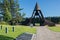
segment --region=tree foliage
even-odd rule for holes
[[[21,10],[22,10],[19,5],[18,0],[0,0],[0,14],[3,15],[3,20],[6,21],[14,20],[15,18],[16,23],[21,22],[22,21],[25,14],[21,14],[20,11]]]
[[[9,21],[12,19],[11,13],[7,10],[9,9],[7,7],[4,14],[4,21],[8,22]]]

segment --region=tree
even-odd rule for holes
[[[11,14],[8,10],[8,8],[6,8],[4,15],[4,21],[9,22],[12,18]]]
[[[22,13],[17,13],[16,16],[16,21],[17,23],[23,21],[24,21],[24,19],[25,13],[21,14]]]
[[[14,15],[17,25],[19,21],[20,23],[22,21],[24,16],[25,16],[25,14],[21,14],[20,11],[22,10],[19,5],[18,0],[15,0],[14,5],[14,9],[15,17]],[[13,14],[13,13],[12,12],[12,14]]]
[[[1,12],[1,13],[3,16],[4,21],[10,21],[11,19],[14,20],[14,18],[17,23],[22,21],[23,17],[25,14],[22,14],[21,16],[20,10],[22,10],[19,5],[18,0],[1,0],[4,2],[1,3],[0,1],[0,7],[2,11]]]
[[[8,0],[4,0],[4,21],[10,21],[12,18],[10,11],[10,2]]]

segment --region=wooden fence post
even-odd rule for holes
[[[7,33],[8,32],[8,28],[6,27],[5,29],[5,33]]]

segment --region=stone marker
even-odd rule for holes
[[[15,39],[18,40],[31,40],[33,35],[33,34],[28,33],[24,33],[20,35]]]

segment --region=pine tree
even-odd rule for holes
[[[18,0],[10,0],[11,7],[10,5],[11,9],[11,12],[13,16],[13,20],[14,18],[17,24],[19,23],[17,22],[21,22],[23,20],[23,16],[24,14],[21,15],[20,10],[22,10],[19,5]],[[12,1],[12,2],[11,3],[11,1]]]
[[[2,12],[1,13],[3,16],[3,20],[6,21],[10,21],[12,18],[10,11],[10,4],[8,0],[2,0],[2,4],[0,1],[1,7],[0,5]]]
[[[4,17],[4,21],[9,22],[12,18],[11,14],[8,10],[8,8],[5,9]]]
[[[8,21],[7,22],[11,20],[12,18],[10,11],[10,2],[7,0],[5,0],[4,3],[4,21]]]
[[[19,23],[17,22],[22,21],[24,13],[23,15],[21,15],[20,10],[23,10],[21,9],[20,8],[18,1],[19,0],[1,0],[4,2],[1,3],[0,1],[0,7],[2,11],[1,12],[1,13],[3,16],[4,21],[10,21],[12,19],[13,20],[14,18],[17,23]]]

